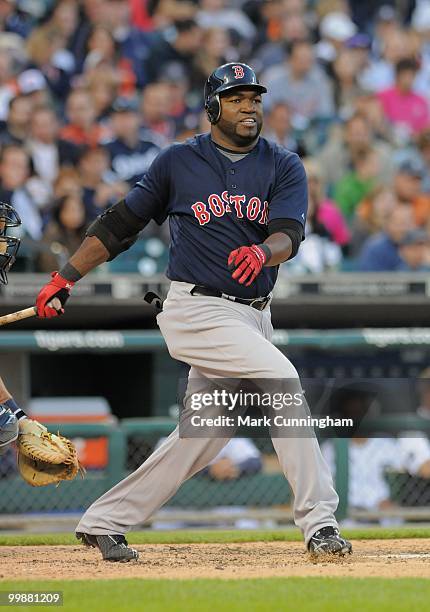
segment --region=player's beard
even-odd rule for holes
[[[217,125],[220,131],[231,141],[233,145],[241,147],[246,147],[252,144],[257,140],[262,128],[263,123],[261,118],[255,117],[256,124],[253,129],[249,129],[244,126],[242,127],[237,123],[229,122],[221,117]],[[238,130],[242,129],[242,133],[238,132]]]

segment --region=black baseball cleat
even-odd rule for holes
[[[87,546],[97,548],[101,551],[103,559],[104,560],[116,562],[127,562],[132,560],[136,560],[140,557],[138,551],[133,548],[129,547],[124,535],[94,535],[78,532],[76,534],[77,539]]]
[[[313,535],[308,544],[308,551],[313,554],[317,555],[332,554],[341,556],[352,553],[352,546],[350,542],[341,537],[338,529],[331,526],[327,526],[319,530]]]

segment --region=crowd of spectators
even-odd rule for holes
[[[49,272],[63,263],[80,242],[88,224],[102,211],[121,198],[144,173],[161,148],[209,129],[203,108],[202,87],[207,76],[216,66],[229,61],[244,61],[252,65],[269,91],[264,97],[265,123],[263,135],[298,153],[304,161],[309,181],[309,207],[305,240],[297,257],[280,268],[283,274],[345,270],[372,271],[399,270],[430,270],[430,0],[79,0],[0,0],[0,200],[11,202],[22,218],[22,249],[16,270]],[[162,272],[169,230],[149,225],[132,251],[111,264],[112,271]]]

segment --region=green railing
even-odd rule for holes
[[[134,352],[167,350],[161,332],[155,331],[104,330],[72,331],[2,331],[0,338],[0,351],[17,352],[27,351],[32,352]],[[331,348],[355,348],[370,346],[379,348],[409,346],[430,346],[430,328],[419,327],[415,328],[372,328],[333,330],[295,330],[275,329],[273,343],[280,347],[301,347],[326,349]]]

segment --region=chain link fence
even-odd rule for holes
[[[430,520],[430,447],[424,426],[421,434],[415,433],[421,423],[411,416],[408,425],[415,425],[415,431],[409,437],[359,438],[352,440],[329,438],[320,440],[322,451],[332,471],[340,498],[339,518],[352,518],[363,521],[412,520]],[[215,523],[251,526],[288,523],[292,520],[290,488],[280,468],[270,438],[240,438],[230,444],[210,466],[183,484],[177,493],[149,523],[158,526],[165,524],[184,526]],[[131,419],[122,421],[119,425],[71,425],[49,426],[55,432],[59,427],[64,434],[76,440],[79,449],[84,449],[84,443],[105,441],[108,448],[103,466],[99,460],[97,470],[88,465],[87,478],[63,483],[58,487],[32,488],[21,480],[17,471],[14,450],[10,449],[1,459],[0,480],[0,514],[4,516],[37,513],[82,513],[92,501],[144,462],[176,425],[173,421],[165,419]],[[384,421],[385,429],[389,428],[390,418]]]

